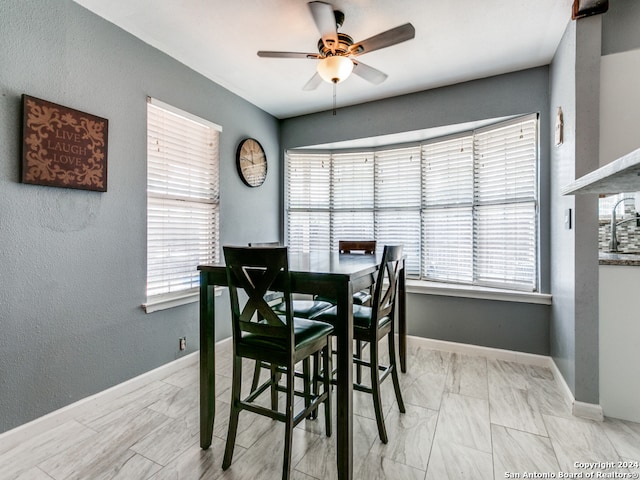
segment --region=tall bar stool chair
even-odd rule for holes
[[[293,299],[292,302],[293,313],[294,317],[303,318],[310,318],[331,307],[333,304],[327,301],[320,299]],[[264,296],[266,302],[271,305],[278,314],[284,315],[286,307],[283,292],[267,291]],[[256,361],[252,384],[252,391],[256,389],[259,383],[261,368],[272,368],[268,363]],[[279,242],[252,242],[248,243],[249,247],[267,248],[282,247],[283,245]],[[307,378],[310,374],[309,365],[309,361],[303,362],[303,368],[305,379],[304,383],[305,389],[309,387]]]
[[[282,480],[290,478],[293,428],[322,404],[325,409],[327,437],[331,435],[330,372],[331,359],[329,345],[329,336],[334,328],[325,322],[294,317],[292,307],[290,278],[286,247],[255,248],[241,247],[223,247],[231,304],[233,343],[233,371],[231,409],[226,445],[222,467],[224,471],[231,465],[240,412],[246,410],[286,423]],[[245,398],[241,400],[242,358],[268,363],[273,371],[271,377]],[[310,395],[294,390],[295,364],[321,352],[323,360],[321,379],[319,362],[315,362],[312,383],[313,391]],[[278,315],[263,297],[267,291],[278,291],[284,293],[285,315]],[[271,389],[271,409],[261,406],[253,402],[267,389]],[[294,412],[294,395],[305,396],[305,406],[298,414]],[[277,392],[284,392],[286,396],[286,405],[284,413],[278,411]],[[279,385],[278,375],[285,376],[285,386]],[[241,302],[239,293],[242,289],[247,298]],[[324,384],[321,393],[319,387],[319,383]]]
[[[368,255],[375,255],[377,240],[339,240],[339,253],[351,254],[352,253],[358,253]],[[365,290],[358,291],[353,293],[353,301],[354,305],[360,305],[371,306],[373,291],[373,286]],[[355,358],[362,358],[363,351],[368,343],[356,339],[355,352]],[[362,376],[361,365],[356,363],[356,382],[361,384]]]
[[[369,367],[371,376],[371,387],[364,385],[356,379],[353,389],[372,394],[379,436],[383,444],[388,442],[381,402],[380,385],[390,374],[393,381],[396,399],[400,412],[405,413],[405,408],[400,389],[396,359],[394,334],[395,330],[395,304],[398,286],[398,279],[402,258],[402,246],[384,246],[381,265],[375,281],[373,298],[371,306],[353,305],[354,339],[368,342],[370,346],[370,358],[368,362],[354,355],[354,364]],[[388,337],[389,365],[380,365],[378,342],[386,336]],[[319,314],[315,319],[334,324],[338,321],[337,314],[337,306]]]

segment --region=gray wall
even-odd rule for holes
[[[551,85],[550,110],[553,118],[557,107],[563,107],[565,141],[560,147],[552,147],[551,154],[552,173],[551,178],[551,249],[553,307],[551,317],[551,353],[577,401],[597,404],[599,396],[598,365],[598,217],[597,195],[561,196],[560,191],[564,186],[598,167],[599,135],[599,97],[601,34],[602,16],[593,16],[569,24],[551,65]],[[574,228],[568,231],[564,226],[564,218],[567,208],[572,210]]]
[[[3,0],[0,4],[0,321],[0,433],[199,349],[197,303],[146,315],[140,306],[145,301],[146,275],[146,96],[152,96],[221,125],[221,243],[234,243],[277,238],[280,230],[280,181],[278,120],[68,0]],[[108,170],[108,192],[101,193],[28,185],[19,183],[21,99],[24,93],[109,119]],[[235,149],[240,138],[252,135],[261,141],[271,161],[266,182],[260,189],[250,189],[242,184],[235,171]],[[229,336],[227,302],[219,302],[219,338]],[[178,352],[178,337],[187,335],[188,351]]]
[[[550,292],[549,259],[549,89],[548,66],[527,70],[340,109],[335,116],[327,112],[291,118],[282,121],[281,136],[283,151],[290,148],[451,125],[485,119],[536,112],[540,113],[540,230],[541,291]],[[409,334],[439,339],[542,354],[549,354],[549,306],[411,294],[407,298]]]
[[[640,3],[636,0],[610,0],[608,12],[602,16],[602,55],[606,55],[623,52],[636,49],[640,49],[640,28],[638,28],[638,24],[640,17]]]

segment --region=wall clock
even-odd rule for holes
[[[237,167],[240,177],[244,183],[250,187],[257,187],[263,184],[267,173],[267,159],[264,150],[261,145],[256,139],[248,138],[241,141],[238,146],[236,154],[236,159]]]

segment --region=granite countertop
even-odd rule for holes
[[[602,252],[602,250],[599,254],[599,265],[609,265],[632,266],[640,266],[640,253],[616,253]]]

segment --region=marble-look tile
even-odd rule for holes
[[[101,431],[113,424],[145,408],[161,399],[167,395],[173,395],[181,389],[160,381],[156,381],[113,400],[93,412],[83,415],[77,419],[79,422],[97,431]]]
[[[164,466],[193,445],[199,444],[199,411],[196,409],[183,416],[172,421],[167,422],[147,435],[131,447],[132,450],[157,463]]]
[[[640,423],[629,422],[610,418],[606,418],[602,425],[603,429],[619,455],[625,458],[640,462]]]
[[[446,392],[440,410],[436,431],[436,439],[442,442],[460,445],[484,452],[492,452],[488,401],[474,397],[464,396]]]
[[[451,353],[443,351],[429,349],[421,345],[407,345],[407,371],[403,376],[414,379],[419,377],[426,373],[445,375],[447,374],[450,366]]]
[[[216,398],[230,403],[231,397],[232,379],[233,378],[219,375],[215,375],[215,390]]]
[[[544,422],[538,406],[533,396],[529,394],[529,390],[525,389],[506,386],[500,384],[490,385],[489,392],[490,416],[492,423],[539,435],[547,435]]]
[[[395,478],[439,480],[448,478],[501,479],[507,470],[572,472],[575,461],[640,461],[640,424],[609,419],[602,423],[584,421],[573,417],[563,397],[561,386],[547,367],[425,348],[424,342],[409,340],[409,372],[399,376],[408,413],[399,414],[391,380],[382,383],[382,398],[389,441],[385,446],[379,440],[370,395],[358,391],[354,396],[353,477],[360,480]],[[284,431],[283,423],[242,411],[232,467],[224,473],[221,468],[228,425],[231,376],[231,341],[216,345],[216,411],[211,449],[203,450],[199,447],[199,367],[197,363],[116,399],[94,411],[26,441],[14,448],[0,446],[0,478],[4,480],[145,480],[269,479],[281,477]],[[302,421],[295,430],[292,480],[336,480],[336,388],[332,389],[334,436],[325,437],[323,407],[315,421]],[[243,393],[247,393],[253,373],[253,361],[243,364]],[[539,415],[543,418],[542,436],[524,431],[540,429]],[[380,343],[382,357],[386,355],[386,342]],[[268,393],[258,403],[269,405]],[[622,470],[639,474],[640,469]]]
[[[50,476],[37,467],[34,467],[25,471],[16,477],[15,476],[15,480],[55,480]],[[7,477],[10,478],[12,477]]]
[[[210,448],[206,450],[201,449],[198,445],[191,445],[184,452],[169,463],[149,480],[202,480],[218,478],[223,472],[221,467],[224,454],[225,442],[221,439],[214,437]],[[240,457],[244,452],[244,448],[236,446],[234,453],[234,457]]]
[[[182,369],[162,379],[163,382],[182,388],[187,387],[191,385],[198,384],[200,376],[199,367],[199,363]]]
[[[375,419],[375,411],[372,394],[353,390],[353,411],[354,415],[358,415],[373,419]],[[381,400],[383,415],[385,416],[392,410],[397,411],[398,409],[392,382],[390,377],[381,384]]]
[[[426,372],[419,376],[401,377],[400,381],[402,394],[405,404],[410,404],[434,410],[439,410],[445,390],[446,374],[429,372]]]
[[[94,480],[129,480],[136,479],[140,480],[149,478],[162,468],[160,465],[138,454],[131,456],[113,475],[111,471],[101,475],[97,475],[91,479]]]
[[[299,471],[294,469],[291,473],[291,480],[318,480],[314,478]]]
[[[515,362],[493,359],[487,360],[489,390],[495,386],[501,386],[522,389],[528,388],[529,384],[527,369],[526,365]]]
[[[603,462],[618,461],[620,457],[609,440],[601,424],[596,422],[574,418],[570,419],[547,415],[543,415],[544,421],[557,457],[560,469],[566,472],[579,472],[584,470],[575,466],[575,462]]]
[[[319,440],[312,449],[307,452],[296,466],[297,470],[318,479],[327,480],[337,480],[337,474],[336,461],[337,457],[336,442],[336,434],[328,438],[323,435],[318,435]],[[361,416],[354,415],[353,420],[353,436],[354,440],[353,465],[354,472],[358,471],[361,465],[371,448],[374,444],[380,442],[375,421]]]
[[[426,471],[438,417],[437,411],[427,409],[407,404],[406,413],[392,412],[385,418],[385,424],[388,436],[388,443],[375,442],[370,450],[371,455],[383,457],[421,470]]]
[[[493,478],[493,469],[491,453],[487,453],[452,442],[444,441],[437,439],[432,448],[426,476],[425,480],[488,480]]]
[[[557,473],[560,469],[550,439],[546,437],[503,427],[498,425],[492,425],[493,456],[495,480],[506,478],[506,473],[520,473],[524,472],[533,473]]]
[[[530,378],[529,381],[530,384],[528,390],[529,394],[534,400],[540,413],[556,416],[570,418],[573,416],[571,410],[571,405],[563,393],[558,383],[555,379],[551,380],[538,378]]]
[[[49,431],[30,439],[0,455],[0,470],[3,480],[12,480],[47,459],[62,452],[75,450],[77,446],[89,442],[96,436],[96,432],[82,425],[75,420],[71,420]]]
[[[359,468],[354,474],[354,478],[358,480],[423,480],[425,475],[425,471],[417,469],[400,462],[396,462],[386,457],[379,456],[371,452],[361,463]]]
[[[451,355],[450,366],[445,385],[446,390],[454,393],[488,399],[488,384],[487,361],[485,357],[473,356],[455,353]]]
[[[235,453],[230,468],[218,477],[222,480],[270,480],[280,478],[282,474],[284,449],[284,437],[285,431],[283,422],[273,422],[275,425],[241,455],[236,457]],[[319,440],[318,436],[299,429],[294,429],[292,444],[292,471],[297,469],[297,465],[307,452],[316,451],[315,446]]]
[[[528,376],[533,379],[545,380],[550,381],[554,381],[554,375],[551,369],[545,366],[535,365],[524,365],[526,371]]]
[[[190,385],[184,388],[181,388],[171,394],[165,395],[158,401],[151,404],[148,408],[152,410],[172,418],[178,418],[187,415],[191,412],[198,411],[200,399],[199,396],[200,390],[199,385]]]
[[[110,472],[116,473],[136,453],[128,449],[143,437],[170,420],[168,417],[144,408],[143,410],[133,415],[125,418],[96,435],[89,441],[51,457],[38,465],[42,470],[57,479],[74,480],[85,480],[89,478],[95,478]]]

